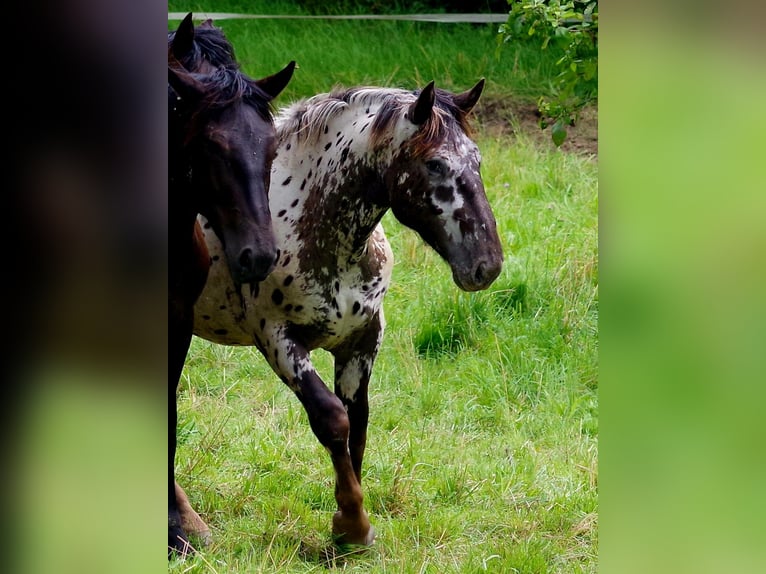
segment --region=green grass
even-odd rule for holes
[[[598,323],[597,163],[589,158],[538,145],[523,136],[500,137],[478,125],[477,141],[484,157],[482,169],[487,193],[496,215],[506,257],[503,273],[488,291],[470,294],[458,291],[446,264],[415,235],[387,213],[384,224],[396,257],[393,282],[385,303],[388,328],[374,372],[370,395],[371,413],[363,484],[365,504],[379,537],[366,553],[345,555],[331,546],[330,525],[334,509],[332,464],[312,433],[301,405],[253,348],[223,347],[194,339],[180,388],[177,474],[195,506],[213,529],[215,542],[198,557],[170,564],[170,572],[318,572],[330,568],[355,572],[418,573],[591,573],[597,570]],[[462,67],[455,54],[494,50],[494,39],[480,27],[458,39],[452,27],[404,26],[401,45],[391,39],[394,29],[380,23],[365,29],[363,40],[331,47],[330,38],[337,34],[348,40],[352,28],[333,23],[313,37],[307,24],[271,23],[267,41],[255,41],[264,23],[224,22],[238,53],[259,54],[268,45],[274,59],[262,72],[283,63],[290,45],[301,64],[293,96],[328,90],[333,83],[405,84],[431,73],[444,87],[468,88],[490,65],[497,67],[489,89],[499,95],[517,89],[516,77],[536,77],[537,71],[513,72],[514,62],[487,54]],[[322,376],[331,381],[332,363],[327,352],[313,353]],[[389,37],[378,55],[361,58],[358,46]]]

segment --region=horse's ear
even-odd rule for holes
[[[284,89],[292,78],[296,65],[296,61],[291,61],[285,68],[275,74],[256,81],[256,85],[272,99],[276,98]]]
[[[473,108],[478,101],[482,93],[485,83],[485,79],[481,78],[473,88],[465,92],[453,96],[453,100],[455,104],[464,114],[468,114]]]
[[[190,101],[196,101],[201,99],[205,92],[204,86],[187,72],[177,67],[168,66],[168,81],[171,86],[181,98]]]
[[[423,124],[431,115],[434,103],[435,96],[434,81],[432,81],[423,88],[416,101],[410,105],[408,112],[408,117],[414,124],[419,125]]]
[[[190,11],[184,18],[180,24],[173,38],[172,45],[172,53],[175,58],[180,60],[193,49],[194,33],[194,28],[192,14]]]

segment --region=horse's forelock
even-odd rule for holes
[[[228,106],[237,100],[242,99],[255,108],[263,119],[269,122],[273,121],[273,112],[270,102],[271,98],[259,87],[255,81],[235,69],[225,67],[221,67],[210,74],[196,75],[196,77],[205,88],[206,92],[204,103],[205,109],[218,109]]]
[[[432,149],[447,139],[453,139],[465,134],[471,138],[472,132],[466,114],[455,105],[450,93],[437,88],[434,106],[430,117],[422,124],[409,143],[410,155],[420,158],[428,156]]]

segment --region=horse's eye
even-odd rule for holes
[[[440,160],[429,160],[425,162],[425,165],[430,174],[434,175],[443,176],[446,172],[446,165]]]

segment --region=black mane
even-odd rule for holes
[[[256,109],[261,117],[270,122],[273,118],[273,110],[270,104],[271,97],[261,90],[255,81],[242,72],[234,54],[233,47],[221,29],[214,27],[212,23],[206,22],[195,28],[192,49],[180,56],[179,61],[185,69],[192,73],[206,88],[205,106],[211,109],[222,108],[237,100],[241,99]],[[168,33],[168,47],[172,45],[177,32],[172,31]],[[201,73],[203,69],[208,69],[212,66],[216,69],[210,73]]]
[[[211,25],[207,26],[203,24],[194,29],[193,51],[182,56],[179,61],[187,70],[194,71],[198,69],[203,60],[208,62],[216,67],[223,67],[239,69],[239,65],[235,58],[233,46],[224,35],[223,31]],[[168,33],[168,46],[172,44],[176,32],[172,31]]]

